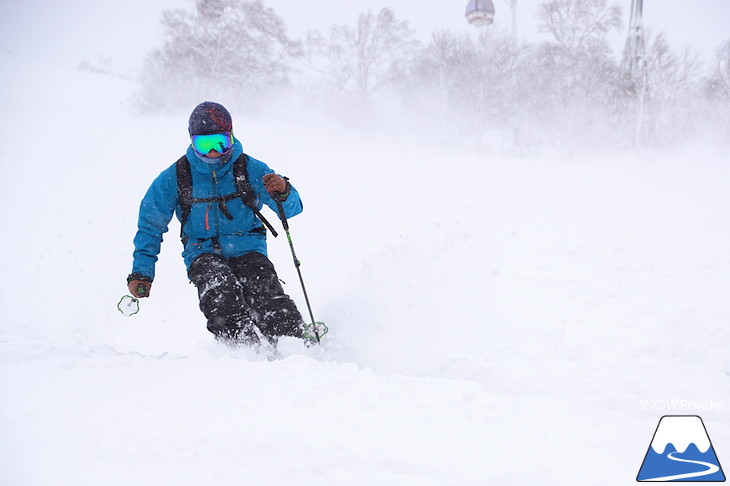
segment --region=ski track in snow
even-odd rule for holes
[[[673,456],[674,452],[667,455],[668,458],[675,461],[680,462],[697,464],[708,468],[706,470],[692,473],[688,473],[676,475],[660,477],[643,480],[641,481],[673,481],[675,480],[696,478],[713,474],[721,469],[713,464],[701,461],[690,460],[679,458]]]
[[[185,278],[175,222],[166,237],[150,299],[140,300],[140,314],[125,319],[115,310],[129,271],[138,203],[153,178],[176,159],[186,144],[186,113],[142,116],[130,113],[123,103],[136,88],[131,82],[97,74],[55,70],[0,52],[5,80],[0,103],[12,115],[0,118],[0,153],[5,174],[0,217],[9,233],[0,242],[0,272],[7,278],[0,295],[0,483],[15,485],[239,485],[243,484],[352,485],[611,485],[632,483],[660,412],[640,411],[640,400],[682,399],[723,402],[730,394],[727,353],[730,279],[727,148],[702,146],[601,156],[520,155],[470,150],[387,134],[276,112],[265,118],[231,106],[246,151],[291,177],[304,199],[305,212],[289,222],[316,318],[328,322],[331,332],[323,348],[304,349],[288,342],[280,357],[217,345],[206,331],[193,288]],[[286,241],[270,239],[270,254],[289,294],[305,309]],[[721,456],[730,449],[730,420],[724,411],[702,412]],[[33,145],[32,161],[22,149]]]

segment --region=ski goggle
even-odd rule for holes
[[[193,147],[195,151],[201,154],[206,155],[212,150],[216,151],[222,154],[229,150],[233,143],[233,137],[231,132],[224,132],[222,133],[203,135],[193,135],[191,138]]]

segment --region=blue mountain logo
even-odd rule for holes
[[[703,422],[699,416],[664,416],[660,420],[637,477],[637,481],[644,482],[667,482],[672,481],[681,482],[685,481],[700,482],[724,482],[726,478],[710,440]]]

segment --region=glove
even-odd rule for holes
[[[263,181],[267,192],[274,196],[278,196],[282,202],[287,199],[291,191],[291,186],[287,178],[271,173],[263,176]]]
[[[130,274],[127,279],[128,284],[128,288],[133,297],[137,298],[141,298],[148,297],[150,293],[152,282],[149,278],[139,274]]]

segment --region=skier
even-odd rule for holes
[[[241,142],[233,135],[232,119],[226,108],[215,102],[203,102],[194,109],[189,119],[189,133],[192,141],[184,157],[164,171],[155,179],[141,202],[137,232],[134,240],[133,269],[127,279],[129,291],[137,298],[148,297],[155,274],[155,267],[162,240],[174,212],[181,223],[181,237],[184,248],[182,255],[191,281],[197,288],[200,307],[207,319],[207,328],[217,339],[230,344],[256,344],[262,336],[274,341],[281,335],[303,337],[303,319],[295,304],[284,292],[272,263],[267,257],[265,218],[258,212],[265,204],[277,212],[275,197],[281,201],[287,218],[302,212],[302,204],[298,193],[285,177],[279,176],[264,163],[244,154]]]

